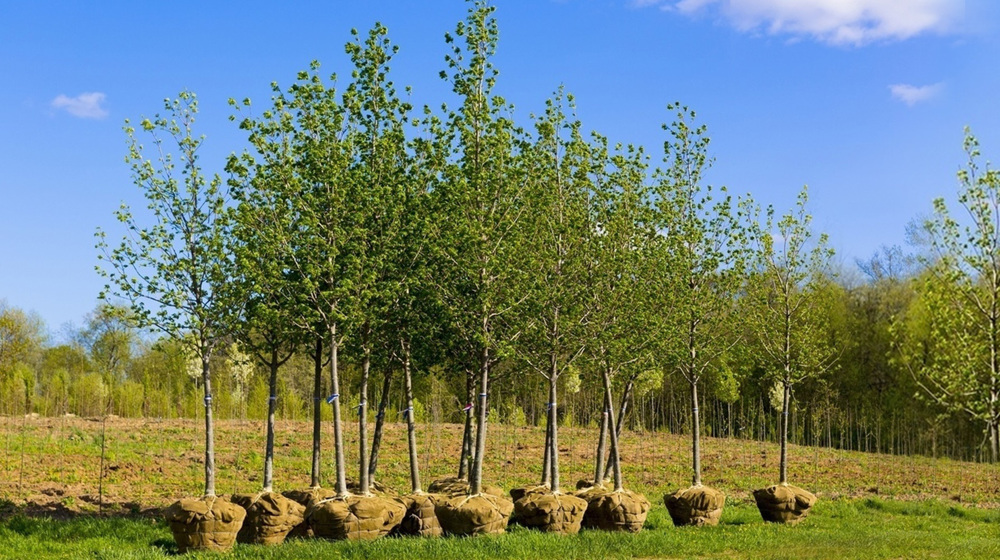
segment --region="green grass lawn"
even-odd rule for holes
[[[295,540],[274,548],[238,545],[228,554],[189,554],[186,558],[307,559],[349,558],[353,559],[422,558],[466,560],[513,558],[521,559],[630,558],[962,558],[984,559],[1000,557],[1000,511],[958,507],[939,501],[903,502],[872,499],[852,500],[820,500],[809,518],[796,527],[770,525],[761,521],[754,505],[740,502],[726,507],[720,526],[712,528],[673,528],[662,504],[655,504],[643,532],[636,535],[584,531],[576,536],[549,535],[514,527],[504,536],[436,539],[390,538],[364,543]],[[42,559],[47,558],[163,558],[177,554],[168,528],[161,521],[145,519],[79,517],[68,521],[16,516],[0,522],[0,558]]]

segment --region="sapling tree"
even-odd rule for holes
[[[917,279],[917,304],[912,317],[898,321],[894,329],[897,362],[909,370],[927,398],[948,410],[959,412],[984,425],[991,462],[1000,461],[1000,224],[1000,172],[981,162],[979,142],[967,128],[963,147],[967,156],[966,167],[958,172],[958,203],[964,211],[965,221],[953,216],[944,198],[934,200],[934,212],[918,231],[927,251],[921,258],[928,271]],[[918,325],[922,321],[930,332],[930,336],[920,337]]]
[[[650,357],[651,346],[656,337],[656,308],[650,303],[654,290],[652,275],[657,239],[654,233],[648,183],[648,159],[643,149],[631,146],[609,149],[607,138],[595,134],[591,147],[591,180],[590,211],[591,243],[587,285],[591,286],[587,304],[590,309],[587,322],[588,334],[585,357],[590,369],[598,371],[602,382],[603,405],[601,427],[595,462],[595,484],[601,484],[605,476],[605,453],[608,446],[609,426],[617,426],[611,382],[623,370],[641,369]],[[609,462],[616,492],[623,489],[618,442],[619,431],[611,429]]]
[[[839,355],[824,317],[825,309],[824,289],[829,282],[827,273],[833,252],[828,246],[826,234],[815,235],[811,229],[812,216],[806,211],[808,192],[804,187],[798,196],[796,207],[775,221],[772,209],[768,209],[763,227],[756,235],[757,247],[748,316],[764,359],[764,367],[781,385],[780,467],[779,484],[787,484],[787,445],[790,402],[794,386],[805,379],[819,375],[834,365]]]
[[[668,108],[677,111],[677,120],[664,128],[672,137],[664,143],[666,169],[660,170],[657,196],[659,223],[665,237],[664,247],[668,252],[661,271],[666,294],[672,303],[664,341],[665,359],[691,386],[691,413],[693,486],[701,486],[699,405],[698,387],[702,377],[715,369],[735,342],[736,331],[729,324],[735,316],[737,296],[744,288],[747,233],[741,216],[725,189],[719,189],[719,200],[714,200],[713,187],[702,185],[703,175],[711,164],[707,151],[709,140],[705,125],[695,127],[693,111],[675,104]]]
[[[120,298],[129,302],[135,320],[141,327],[155,329],[184,344],[200,364],[200,381],[204,389],[205,431],[205,496],[215,496],[215,465],[212,405],[211,359],[220,342],[229,334],[230,320],[236,310],[233,301],[223,297],[224,287],[232,277],[231,220],[224,184],[218,176],[208,176],[202,169],[198,153],[204,139],[193,132],[198,106],[196,96],[190,92],[181,92],[177,99],[165,100],[166,115],[141,120],[139,127],[151,139],[153,155],[149,156],[133,125],[126,120],[125,130],[129,140],[129,161],[134,181],[146,197],[148,212],[137,215],[124,203],[115,215],[128,231],[118,247],[111,247],[103,230],[97,231],[100,264],[96,269],[108,281],[100,295],[101,299]],[[172,142],[178,153],[170,152]]]
[[[333,411],[336,493],[346,497],[347,490],[341,422],[339,356],[349,311],[345,302],[357,273],[348,243],[352,211],[346,205],[348,169],[353,156],[352,137],[346,131],[346,111],[336,89],[328,86],[318,73],[319,64],[314,61],[308,71],[299,72],[297,81],[284,93],[277,84],[272,84],[273,106],[256,119],[245,116],[239,126],[248,132],[255,154],[244,154],[240,160],[247,167],[264,166],[273,179],[268,181],[267,204],[272,210],[265,230],[280,255],[279,261],[295,281],[287,284],[290,300],[300,302],[303,312],[295,314],[296,327],[315,336],[317,369],[321,364],[318,352],[329,351],[330,394],[326,399]],[[247,99],[243,104],[248,111],[251,103]],[[314,486],[318,483],[314,466]]]
[[[590,173],[589,148],[581,133],[579,120],[567,120],[565,105],[573,110],[573,99],[560,91],[558,97],[547,102],[545,112],[536,122],[537,137],[529,153],[529,187],[526,194],[528,207],[524,227],[535,233],[525,244],[527,278],[523,284],[526,297],[522,310],[518,313],[521,335],[516,346],[520,358],[548,382],[547,431],[543,480],[547,480],[553,493],[560,493],[558,450],[558,384],[560,378],[582,354],[587,344],[588,286],[592,227],[589,219]]]
[[[756,334],[765,369],[781,386],[781,401],[779,485],[753,491],[755,499],[764,519],[771,522],[796,523],[806,515],[817,499],[811,492],[787,484],[787,447],[790,406],[793,386],[806,378],[819,375],[836,364],[839,355],[828,324],[829,262],[834,252],[828,247],[825,233],[814,238],[810,226],[812,217],[806,211],[807,191],[804,187],[798,197],[796,207],[775,222],[772,208],[767,209],[765,222],[754,235],[757,245],[755,268],[747,298],[748,323]]]
[[[278,242],[287,236],[271,235],[276,228],[289,228],[290,219],[281,203],[272,199],[277,189],[272,181],[281,181],[281,171],[263,163],[247,168],[246,161],[232,156],[230,163],[235,209],[234,233],[237,276],[229,287],[232,298],[245,302],[241,325],[234,333],[242,345],[268,372],[268,398],[263,485],[265,493],[273,490],[273,466],[278,373],[280,369],[294,354],[303,338],[303,332],[295,326],[297,315],[303,312],[295,298],[294,277],[283,258],[283,248]]]
[[[350,314],[361,366],[359,401],[359,486],[362,494],[368,494],[371,471],[368,454],[367,405],[368,384],[373,356],[385,326],[386,310],[394,294],[391,270],[398,265],[395,259],[404,227],[407,178],[405,174],[409,169],[405,130],[411,105],[400,100],[389,77],[389,65],[398,49],[388,40],[386,27],[376,23],[363,41],[351,30],[356,39],[346,45],[346,50],[354,64],[353,77],[343,96],[348,139],[354,150],[346,176],[346,206],[351,210],[350,227],[347,231],[351,251],[346,255],[356,273],[350,287]]]
[[[476,431],[472,465],[469,477],[471,495],[480,494],[486,433],[487,400],[491,368],[507,352],[513,333],[504,328],[503,319],[514,311],[523,299],[518,290],[518,266],[513,266],[523,234],[520,229],[525,181],[522,158],[523,134],[504,114],[511,110],[504,99],[493,94],[497,72],[491,62],[496,48],[498,32],[491,4],[478,0],[470,6],[468,18],[457,26],[454,34],[445,37],[453,52],[445,58],[450,69],[442,72],[461,100],[461,106],[449,114],[438,141],[450,147],[452,155],[435,190],[436,203],[447,219],[437,228],[436,257],[441,266],[437,281],[440,298],[447,307],[464,350],[475,359],[475,369],[470,369],[470,387],[474,378],[478,384]]]
[[[128,231],[118,247],[109,247],[104,230],[96,231],[102,264],[96,268],[108,281],[101,293],[101,298],[119,297],[129,302],[138,325],[158,330],[185,346],[185,350],[200,361],[200,381],[204,389],[205,431],[205,483],[203,500],[179,500],[164,511],[181,553],[189,549],[228,549],[233,543],[247,513],[240,507],[215,497],[215,459],[211,364],[212,355],[229,332],[233,316],[237,315],[235,301],[224,296],[224,288],[232,277],[231,216],[221,178],[203,173],[198,152],[204,138],[194,135],[193,127],[198,105],[194,93],[182,92],[177,99],[165,101],[166,115],[141,120],[140,129],[151,137],[154,155],[150,158],[136,135],[136,129],[126,120],[125,129],[129,139],[129,158],[134,181],[146,198],[148,212],[136,217],[125,203],[115,215]],[[178,150],[176,156],[167,145],[172,142]],[[147,218],[152,224],[142,225]]]
[[[695,125],[695,112],[674,103],[667,108],[676,111],[676,121],[663,127],[671,137],[664,144],[664,169],[659,170],[656,190],[658,227],[664,237],[665,254],[660,263],[661,294],[669,298],[659,306],[668,310],[661,339],[663,364],[680,374],[689,384],[691,393],[692,489],[702,489],[700,440],[699,385],[705,376],[726,371],[721,365],[729,351],[738,340],[738,331],[733,328],[738,294],[744,289],[747,233],[743,214],[723,187],[715,193],[713,187],[703,185],[704,174],[711,164],[707,151],[710,140],[705,125]],[[667,503],[676,524],[717,522],[724,498],[719,492],[709,489],[685,494],[685,490],[668,497]],[[684,506],[674,508],[674,504],[712,492],[712,515],[697,519],[674,514],[684,512]]]

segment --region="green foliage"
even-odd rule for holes
[[[758,241],[755,268],[749,292],[747,314],[756,333],[764,370],[784,385],[792,386],[811,376],[816,376],[834,366],[841,353],[832,336],[830,321],[833,304],[843,299],[835,293],[836,288],[829,276],[829,264],[833,254],[824,233],[815,238],[810,226],[813,217],[807,212],[808,191],[803,187],[794,209],[775,221],[773,208],[769,208],[756,236]]]
[[[959,187],[958,200],[967,215],[967,221],[962,223],[952,216],[943,198],[934,200],[934,214],[922,224],[922,238],[926,243],[927,253],[921,258],[928,270],[917,283],[917,305],[910,317],[898,324],[895,331],[899,363],[911,372],[925,395],[948,410],[960,411],[985,424],[992,460],[1000,459],[1000,229],[996,226],[1000,215],[1000,173],[989,166],[981,167],[978,141],[967,128],[964,146],[968,158],[966,167],[958,172]]]

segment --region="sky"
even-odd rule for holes
[[[906,245],[906,224],[930,213],[933,198],[955,201],[957,171],[964,165],[963,130],[968,125],[980,139],[985,160],[1000,152],[1000,8],[986,0],[495,0],[500,31],[497,91],[515,106],[515,117],[523,124],[560,85],[575,96],[582,125],[617,141],[644,145],[658,161],[666,135],[660,126],[672,119],[666,105],[677,100],[695,110],[710,135],[714,165],[706,181],[784,211],[791,208],[800,189],[808,184],[814,229],[827,233],[842,265],[849,268],[884,245]],[[40,315],[55,336],[69,324],[81,325],[105,282],[98,276],[94,232],[100,226],[113,241],[125,233],[113,214],[122,203],[144,207],[141,191],[130,181],[123,122],[162,112],[164,99],[186,89],[196,93],[201,104],[197,130],[206,137],[201,160],[206,170],[220,172],[226,155],[242,150],[246,142],[229,116],[228,98],[250,98],[259,108],[268,105],[271,82],[287,85],[313,60],[321,60],[323,73],[350,74],[344,47],[352,27],[364,31],[379,20],[400,49],[392,69],[397,85],[411,85],[416,106],[452,101],[448,84],[439,79],[447,49],[443,38],[466,13],[462,0],[349,0],[229,3],[176,0],[172,2],[5,2],[0,10],[0,301]]]

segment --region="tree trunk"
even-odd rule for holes
[[[607,440],[609,424],[610,405],[605,395],[602,400],[603,404],[598,444],[596,454],[595,466],[594,483],[599,484],[603,481],[605,474],[609,469],[605,464],[605,456],[607,448]],[[608,458],[609,463],[613,462],[613,458]]]
[[[615,423],[616,436],[620,439],[624,425],[628,402],[632,397],[634,386],[634,377],[631,377],[625,386]],[[607,472],[611,470],[612,466],[612,458],[609,456],[604,468],[605,477]]]
[[[373,482],[375,478],[381,442],[385,423],[385,419],[391,387],[392,375],[392,369],[387,369],[385,374],[377,412],[370,457],[368,467],[369,479]]]
[[[692,455],[693,477],[693,486],[702,486],[701,474],[700,453],[700,427],[698,401],[698,397],[697,382],[691,382],[692,412]]]
[[[790,385],[786,380],[783,384],[782,416],[780,436],[780,470],[779,483],[783,485],[787,485],[787,447],[788,433],[789,413]]]
[[[335,450],[335,462],[337,481],[336,490],[338,497],[347,495],[346,475],[344,455],[344,446],[341,419],[338,360],[339,342],[337,336],[337,327],[335,323],[330,329],[331,335],[331,356],[330,360],[331,386],[332,393],[329,399],[332,408]]]
[[[205,497],[215,497],[215,463],[214,440],[214,426],[212,410],[212,396],[210,366],[210,353],[202,348],[202,375],[204,390],[204,395],[206,439],[205,450]]]
[[[406,415],[408,435],[408,443],[411,483],[413,492],[418,493],[422,492],[419,474],[418,452],[417,448],[415,419],[414,416],[410,348],[408,343],[404,343],[404,360],[403,364],[404,372],[404,380],[407,404]]]
[[[473,459],[473,466],[470,481],[470,495],[476,495],[481,492],[482,484],[482,476],[483,458],[485,451],[485,446],[487,414],[487,401],[490,363],[489,348],[483,348],[482,352],[479,403],[475,448],[475,453]]]
[[[277,348],[272,347],[271,354],[271,359],[269,364],[269,388],[268,411],[266,431],[266,442],[263,481],[263,492],[271,492],[273,489],[273,465],[275,430],[275,413],[277,397],[277,377],[279,366],[279,362],[277,354]]]
[[[471,472],[471,466],[473,459],[473,437],[472,433],[474,410],[476,409],[472,406],[475,396],[475,377],[471,371],[466,371],[466,383],[467,407],[465,411],[465,420],[464,424],[462,446],[459,465],[458,478],[463,479],[469,479]]]
[[[550,488],[553,493],[558,493],[560,489],[560,478],[558,456],[558,416],[557,412],[558,408],[557,399],[557,363],[554,355],[551,360],[551,366],[549,384],[549,391],[548,416],[551,426],[551,434],[549,446],[550,450]]]
[[[610,443],[610,450],[612,461],[612,466],[614,481],[614,489],[617,493],[623,490],[623,485],[620,460],[619,443],[618,436],[615,430],[609,429]],[[613,403],[610,372],[606,367],[603,371],[603,381],[604,385],[606,402]],[[613,408],[609,404],[608,409],[610,425],[616,425]]]
[[[540,485],[551,485],[551,466],[551,447],[552,425],[549,417],[547,413],[546,418],[546,425],[544,445],[543,456],[543,465]]]
[[[359,483],[361,495],[369,495],[369,473],[367,439],[368,435],[367,422],[367,388],[370,371],[371,357],[369,346],[369,332],[365,332],[363,343],[364,347],[362,362],[362,372],[360,388],[360,402],[358,406],[359,438]]]
[[[322,379],[323,357],[323,338],[318,336],[315,343],[314,364],[313,419],[312,458],[311,481],[310,487],[314,489],[319,488],[321,484],[320,478],[321,432]]]

